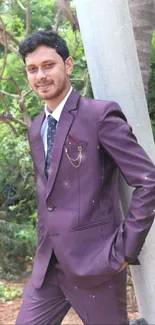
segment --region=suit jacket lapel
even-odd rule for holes
[[[47,193],[46,200],[52,190],[56,177],[58,170],[61,158],[63,148],[65,140],[73,122],[74,118],[74,112],[77,108],[77,104],[80,97],[79,93],[73,90],[66,103],[63,109],[58,125],[56,132],[56,133],[52,150],[51,164],[48,177],[47,189]]]
[[[38,170],[42,170],[40,174],[44,182],[47,183],[47,178],[46,178],[44,170],[45,166],[45,158],[44,147],[43,142],[41,136],[41,127],[45,117],[45,113],[46,112],[42,111],[39,116],[35,119],[33,127],[33,133],[31,133],[31,138],[29,138],[31,145],[32,151],[32,155],[34,155],[34,158],[35,164]],[[35,151],[35,156],[34,154]]]

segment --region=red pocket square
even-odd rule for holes
[[[81,141],[78,139],[73,137],[73,136],[69,134],[68,139],[70,144],[77,144],[77,143]]]

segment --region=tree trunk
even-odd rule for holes
[[[132,21],[136,43],[137,49],[140,65],[143,81],[146,95],[147,95],[148,89],[148,84],[150,73],[151,50],[151,46],[152,33],[154,25],[154,0],[128,0]]]

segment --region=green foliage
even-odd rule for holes
[[[31,158],[29,152],[29,147],[26,135],[19,135],[19,137],[14,137],[12,133],[9,132],[9,127],[3,124],[1,127],[0,140],[1,144],[0,149],[0,249],[1,247],[0,256],[0,277],[10,278],[14,278],[16,274],[26,273],[28,261],[30,261],[34,256],[36,245],[36,226],[37,222],[36,203],[36,195],[34,178],[33,173],[33,168]]]
[[[22,293],[22,289],[13,287],[5,286],[1,281],[0,283],[0,301],[4,302],[8,300],[12,300],[18,297],[21,297]]]
[[[0,140],[1,145],[0,148],[0,278],[4,277],[8,279],[16,278],[16,275],[27,272],[31,266],[34,255],[37,239],[36,229],[37,225],[36,196],[36,188],[34,179],[32,162],[29,151],[29,145],[27,139],[27,130],[18,123],[11,123],[18,133],[16,137],[9,125],[1,123]],[[70,52],[74,59],[75,65],[74,71],[72,77],[73,86],[83,94],[83,90],[88,97],[92,96],[91,86],[87,70],[87,66],[82,43],[81,36],[79,31],[73,32],[69,22],[62,15],[58,31],[67,42]],[[23,95],[29,90],[29,86],[26,76],[24,64],[18,55],[11,51],[8,51],[6,68],[3,77],[6,78],[14,78],[15,83],[10,79],[1,81],[0,89],[10,94],[18,94],[18,87]],[[55,17],[57,10],[56,0],[31,0],[30,4],[31,20],[30,33],[39,29],[51,29],[55,22]],[[1,12],[7,31],[11,33],[19,42],[25,38],[26,32],[26,18],[25,13],[19,6],[16,0],[7,0],[1,7]],[[44,102],[33,93],[30,92],[25,101],[26,112],[31,121],[35,118],[43,108]],[[24,120],[19,100],[5,95],[4,98],[11,114],[18,119],[22,121]],[[0,45],[0,70],[3,63],[4,49]],[[9,44],[18,52],[18,46],[13,40],[9,40]],[[5,113],[5,107],[0,100],[0,113]],[[22,4],[26,7],[26,0],[22,0]],[[16,88],[15,82],[19,86]],[[74,8],[73,1],[71,6]]]
[[[13,137],[13,135],[9,133],[9,129],[6,125],[2,125],[2,131],[0,137],[1,144],[0,149],[0,203],[1,209],[7,211],[9,220],[15,218],[17,223],[21,223],[21,215],[22,217],[22,222],[28,221],[31,215],[36,207],[35,201],[36,197],[32,163],[31,158],[29,152],[29,148],[26,136],[21,135],[18,137]],[[11,208],[12,205],[15,208]]]
[[[26,275],[29,270],[29,265],[33,259],[36,247],[37,240],[36,231],[34,227],[30,225],[21,225],[3,220],[0,220],[0,245],[1,249],[0,254],[0,258],[3,263],[0,267],[0,277],[7,279],[16,279],[16,274],[21,275],[22,273]]]

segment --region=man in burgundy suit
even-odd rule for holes
[[[18,316],[16,324],[44,325],[59,324],[72,305],[85,324],[124,325],[128,324],[126,308],[126,267],[128,263],[139,264],[137,258],[153,221],[155,213],[155,167],[147,155],[138,143],[118,104],[110,101],[102,101],[84,98],[76,91],[72,89],[69,77],[73,69],[73,60],[70,56],[65,41],[52,31],[37,31],[20,44],[20,53],[25,63],[28,79],[32,88],[39,96],[45,100],[45,108],[33,122],[29,130],[29,139],[34,168],[38,194],[38,242],[32,274],[24,291],[23,303]],[[121,216],[118,176],[120,171],[127,182],[134,190],[128,215],[124,221]]]

